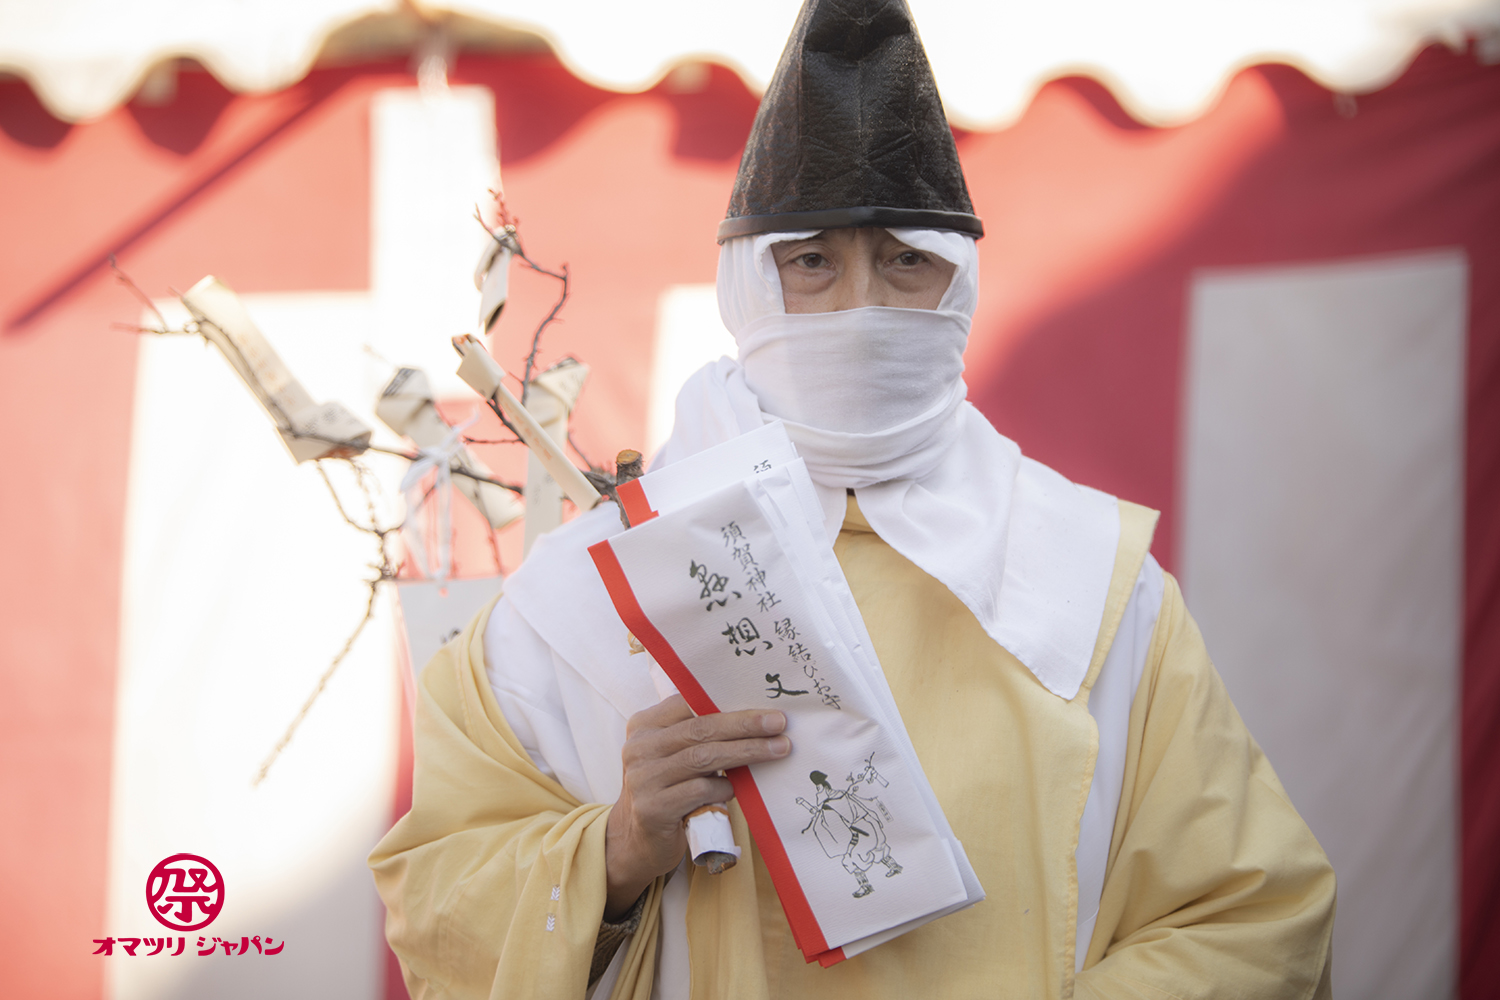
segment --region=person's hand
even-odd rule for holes
[[[631,717],[627,724],[627,738],[622,750],[623,778],[621,793],[608,818],[606,835],[607,919],[625,914],[652,880],[678,866],[686,848],[684,816],[703,805],[727,802],[733,795],[731,783],[717,772],[783,757],[790,751],[789,738],[781,734],[787,722],[783,713],[772,710],[751,710],[695,716],[681,697],[675,695]]]

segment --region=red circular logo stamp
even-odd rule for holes
[[[146,893],[149,908],[157,921],[173,930],[190,931],[205,927],[217,917],[225,900],[222,874],[209,860],[197,855],[182,853],[163,859],[152,870],[147,880]]]

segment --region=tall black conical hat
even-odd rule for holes
[[[718,240],[762,232],[870,226],[944,229],[983,236],[982,222],[975,216],[931,70],[905,0],[806,0],[755,119],[725,218],[718,228]]]

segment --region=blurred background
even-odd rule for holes
[[[796,17],[796,1],[0,0],[0,425],[11,435],[0,487],[0,992],[13,998],[405,997],[364,858],[409,799],[408,665],[391,588],[381,587],[372,618],[264,782],[251,779],[360,619],[379,552],[372,538],[346,525],[313,464],[296,465],[224,358],[201,339],[156,336],[127,328],[151,319],[107,265],[110,257],[177,323],[175,296],[209,273],[238,292],[264,334],[317,401],[337,400],[378,429],[372,404],[397,364],[423,367],[448,420],[467,419],[479,402],[454,374],[450,337],[476,328],[475,258],[487,238],[472,216],[500,181],[532,259],[551,269],[566,263],[571,295],[539,359],[574,356],[592,368],[571,422],[579,461],[652,450],[666,437],[672,398],[687,373],[731,351],[713,298],[714,238],[762,88]],[[983,293],[968,352],[969,398],[1030,455],[1077,480],[1164,512],[1153,552],[1180,580],[1231,694],[1332,860],[1340,880],[1334,988],[1344,998],[1490,998],[1500,977],[1500,4],[1494,0],[912,0],[986,236],[980,243]],[[212,928],[178,935],[152,921],[143,895],[157,861],[183,851],[209,858],[224,873],[224,907]],[[553,308],[558,285],[518,267],[490,347],[508,369],[519,370],[537,323]],[[491,534],[473,510],[456,500],[455,576],[466,581],[512,571],[522,558],[521,523]],[[371,509],[383,524],[400,520],[401,458],[373,455]],[[238,941],[255,934],[286,946],[275,956],[194,947],[198,934]],[[477,445],[500,479],[526,475],[519,448]],[[173,933],[168,952],[128,954],[121,941]],[[352,513],[367,516],[353,477],[329,470]],[[467,433],[492,440],[500,430],[487,411]]]

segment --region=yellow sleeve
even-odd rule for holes
[[[368,860],[387,910],[386,937],[399,958],[413,1000],[495,997],[582,998],[605,902],[604,837],[609,805],[580,803],[534,766],[505,721],[484,673],[483,630],[490,613],[487,607],[458,638],[443,648],[422,672],[418,687],[412,808],[376,847]],[[626,983],[650,982],[654,964],[658,886],[652,886],[644,920],[628,947],[619,997],[639,993]]]
[[[1185,608],[1176,581],[1168,575],[1162,608],[1131,718],[1124,787],[1096,929],[1074,990],[1077,997],[1192,1000],[1201,997],[1322,999],[1331,995],[1328,971],[1335,903],[1335,878],[1327,858],[1286,795],[1274,771],[1242,722],[1207,654],[1201,635]]]

